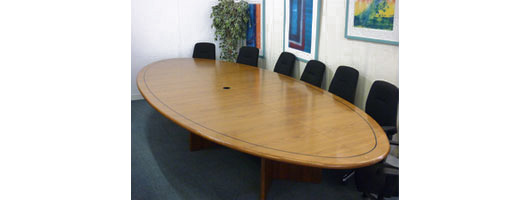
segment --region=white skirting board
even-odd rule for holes
[[[142,95],[140,94],[131,94],[131,101],[144,99]]]

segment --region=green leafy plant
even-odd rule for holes
[[[238,50],[241,44],[242,40],[246,38],[246,32],[250,16],[248,12],[248,3],[244,1],[237,2],[237,3],[232,0],[219,0],[218,4],[212,7],[212,12],[210,17],[213,18],[212,28],[214,26],[216,35],[215,40],[220,40],[221,55],[220,59],[234,62],[238,54]]]

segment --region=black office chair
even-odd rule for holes
[[[283,52],[279,57],[276,63],[274,68],[274,72],[275,72],[286,75],[287,76],[292,76],[293,71],[296,58],[294,54],[287,52]]]
[[[368,96],[365,107],[365,112],[373,118],[383,129],[390,140],[397,131],[397,117],[399,97],[399,91],[397,87],[387,82],[383,81],[375,81],[372,85],[370,90]],[[353,170],[343,176],[342,183],[346,185],[346,182],[352,175],[357,174],[359,169]],[[398,144],[391,141],[391,144]],[[372,166],[377,168],[377,165]]]
[[[376,199],[372,194],[378,194],[377,199],[381,200],[385,197],[399,196],[399,167],[393,166],[388,164],[388,163],[384,161],[374,165],[362,168],[357,169],[355,173],[355,181],[357,190],[363,193],[363,196],[368,197],[371,199]],[[396,143],[391,142],[391,145],[399,145]]]
[[[375,81],[372,85],[366,103],[365,108],[365,112],[368,114],[383,128],[389,139],[397,132],[397,126],[396,128],[398,107],[399,93],[399,89],[395,86],[387,82],[383,81]]]
[[[356,69],[346,66],[339,66],[335,73],[330,85],[329,90],[332,93],[348,101],[353,104],[355,96],[358,79],[359,73]]]
[[[211,59],[215,60],[215,44],[211,43],[201,42],[203,43],[196,43],[194,47],[193,56],[191,57],[196,58],[200,58]]]
[[[300,80],[304,81],[318,87],[321,87],[322,82],[325,70],[325,64],[319,61],[315,60],[310,60],[306,65],[306,66]]]
[[[255,47],[245,46],[240,48],[239,53],[237,59],[237,63],[249,65],[258,67],[258,61],[259,49]]]

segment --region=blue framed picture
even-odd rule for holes
[[[318,58],[318,51],[320,8],[321,0],[284,0],[284,34],[283,49],[284,51],[293,53],[298,59],[306,62]]]
[[[259,56],[264,58],[265,52],[265,0],[245,0],[249,5],[248,9],[250,16],[250,18],[246,34],[246,46],[250,46],[255,47],[259,49]]]
[[[399,45],[399,17],[398,0],[346,0],[345,37],[349,39],[353,39],[395,45]]]

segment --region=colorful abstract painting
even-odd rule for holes
[[[347,0],[345,27],[345,38],[373,42],[395,45],[399,45],[399,0]]]
[[[369,28],[374,29],[389,30],[393,30],[394,14],[395,4],[395,0],[355,0],[354,27]]]
[[[246,1],[250,4],[248,9],[250,16],[250,18],[247,30],[246,37],[246,46],[251,46],[260,49],[260,56],[264,56],[263,39],[263,34],[262,29],[263,31],[262,20],[263,20],[262,11],[263,5],[261,1],[257,1],[253,0],[255,1]]]
[[[307,53],[311,53],[312,24],[313,17],[313,0],[289,0],[290,7],[289,14],[289,24],[290,22],[289,31],[289,47],[303,51]]]
[[[320,8],[322,1],[320,0],[284,0],[284,8],[283,49],[285,52],[289,52],[295,55],[297,59],[306,62],[313,60],[318,59],[318,49],[320,21]]]

